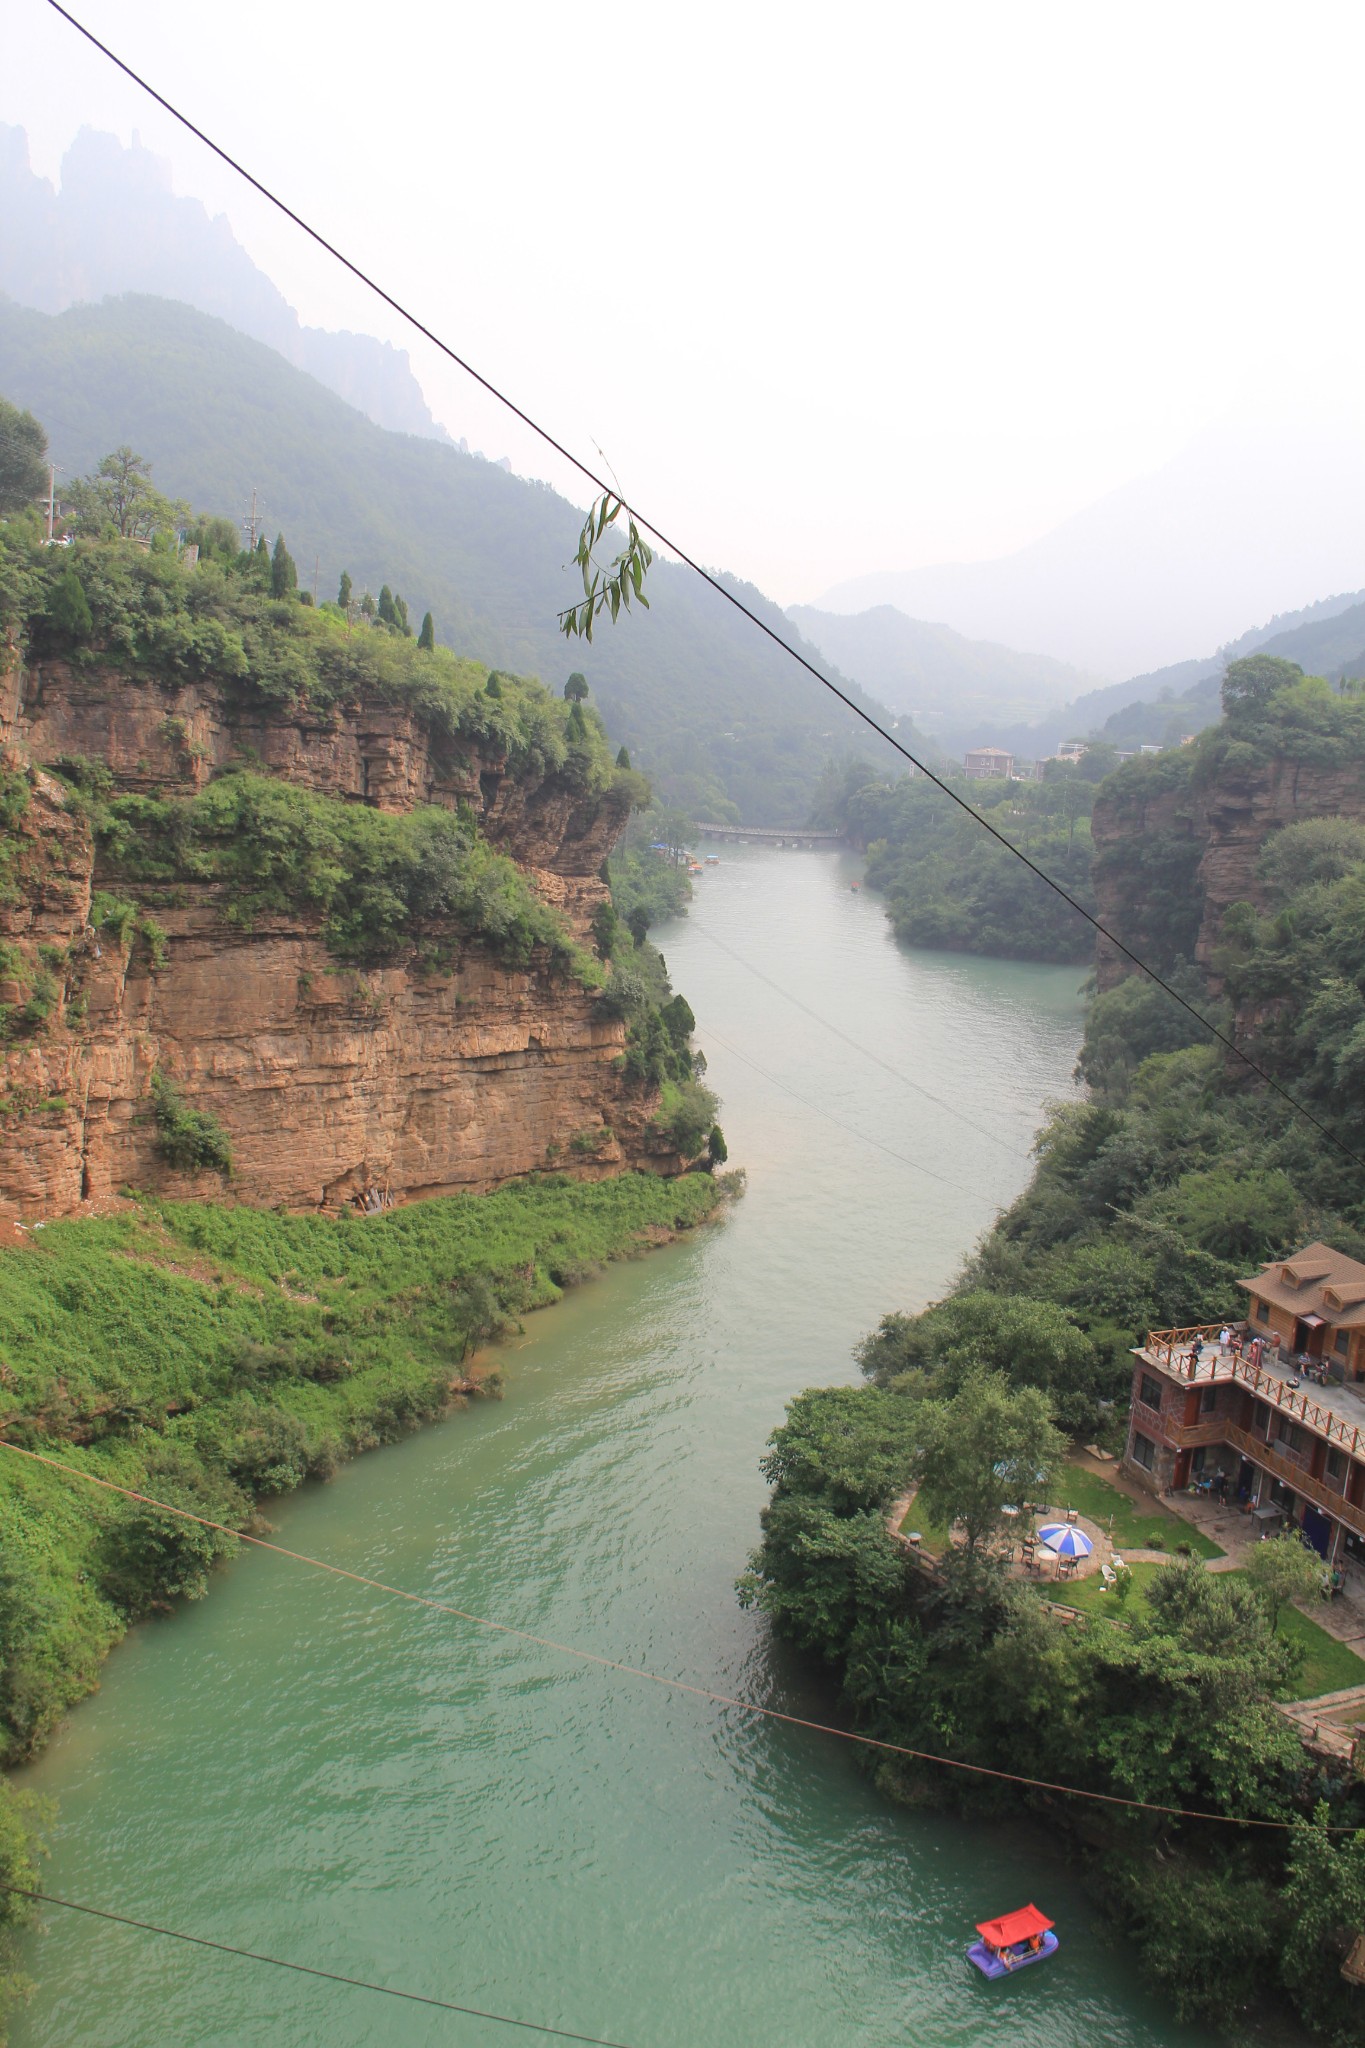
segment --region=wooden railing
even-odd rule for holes
[[[1362,1455],[1363,1440],[1361,1428],[1290,1387],[1285,1380],[1243,1360],[1233,1362],[1232,1377],[1247,1387],[1257,1398],[1278,1411],[1291,1414],[1311,1430],[1346,1449],[1353,1455]]]
[[[1344,1496],[1303,1470],[1271,1444],[1236,1425],[1227,1425],[1224,1440],[1271,1472],[1298,1495],[1309,1500],[1341,1521],[1358,1535],[1365,1536],[1365,1508],[1350,1503]]]
[[[1192,1377],[1187,1360],[1181,1361],[1176,1355],[1182,1352],[1188,1354],[1197,1339],[1206,1345],[1212,1345],[1216,1353],[1221,1330],[1229,1325],[1210,1325],[1161,1330],[1149,1330],[1145,1347],[1160,1364],[1170,1371],[1180,1371],[1187,1377]],[[1215,1362],[1210,1358],[1210,1366]]]
[[[1287,1413],[1327,1440],[1342,1447],[1355,1456],[1365,1456],[1365,1430],[1294,1388],[1281,1376],[1251,1365],[1249,1360],[1222,1353],[1216,1348],[1220,1326],[1149,1332],[1146,1349],[1160,1365],[1197,1385],[1218,1381],[1239,1383],[1279,1412]],[[1196,1337],[1212,1339],[1215,1348],[1206,1361],[1201,1359],[1197,1378],[1177,1354],[1188,1351]]]
[[[1176,1448],[1187,1449],[1213,1445],[1228,1440],[1228,1424],[1225,1418],[1214,1418],[1191,1425],[1167,1423],[1164,1429],[1165,1439]]]

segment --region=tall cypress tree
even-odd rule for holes
[[[377,613],[378,620],[385,625],[396,628],[398,624],[398,616],[396,611],[392,591],[386,582],[381,588],[378,600]]]
[[[349,572],[343,570],[340,578],[337,603],[344,611],[351,603],[353,585]]]
[[[434,651],[434,625],[432,613],[428,610],[423,618],[418,641],[419,649]]]
[[[286,546],[282,535],[277,535],[271,563],[271,596],[277,599],[283,599],[296,589],[298,580],[296,566]]]

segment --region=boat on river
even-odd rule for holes
[[[979,1938],[967,1951],[967,1961],[989,1979],[998,1979],[1054,1955],[1060,1945],[1052,1923],[1031,1903],[1026,1907],[976,1926]]]

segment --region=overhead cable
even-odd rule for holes
[[[251,172],[120,57],[57,0],[47,0],[56,13],[210,151],[570,465],[601,494],[609,494],[646,531],[810,675],[1053,892],[1231,1054],[1257,1076],[1344,1157],[1365,1171],[1365,1156],[1356,1151],[1161,975],[872,715],[744,602],[737,594],[606,481]]]
[[[299,1564],[412,1605],[450,1616],[489,1632],[748,1715],[849,1742],[854,1745],[983,1778],[1114,1807],[1245,1828],[1292,1831],[1300,1822],[1223,1814],[1148,1801],[1059,1783],[933,1753],[725,1694],[713,1688],[663,1674],[500,1622],[255,1536],[0,1438],[0,1449],[102,1490],[198,1525]],[[1333,1825],[1327,1833],[1356,1834],[1358,1828]]]
[[[723,951],[783,999],[907,1088],[1017,1159],[1026,1160],[1029,1154],[1010,1144],[986,1126],[981,1125],[951,1103],[936,1095],[869,1049],[758,968],[750,958],[694,919],[689,917],[689,928]]]
[[[629,2044],[508,2015],[294,1961],[145,1920],[36,1889],[0,1882],[0,1892],[59,1908],[245,1960],[391,1998],[435,2008],[595,2048],[629,2048]]]

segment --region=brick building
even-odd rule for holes
[[[1248,1317],[1225,1348],[1217,1328],[1153,1331],[1135,1354],[1130,1428],[1124,1462],[1131,1474],[1153,1490],[1198,1487],[1236,1498],[1264,1529],[1295,1525],[1330,1563],[1343,1552],[1365,1559],[1365,1266],[1319,1242],[1241,1282],[1248,1294]]]

